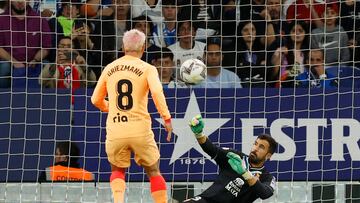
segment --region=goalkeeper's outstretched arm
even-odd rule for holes
[[[200,115],[197,115],[191,120],[189,124],[191,129],[193,132],[198,142],[204,151],[213,159],[214,159],[217,157],[219,149],[218,147],[212,144],[212,143],[203,132],[204,124],[204,123]]]
[[[275,178],[273,177],[269,180],[264,181],[266,182],[260,182],[257,177],[255,184],[252,186],[261,199],[265,199],[269,198],[273,195],[275,188]]]

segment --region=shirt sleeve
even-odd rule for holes
[[[105,71],[103,71],[100,77],[94,90],[93,94],[91,98],[91,102],[98,108],[103,112],[108,112],[109,108],[108,100],[107,102],[105,99],[105,98],[107,94],[106,82],[107,76]]]
[[[155,67],[149,69],[149,73],[147,78],[151,94],[152,97],[156,107],[160,115],[163,119],[164,121],[170,119],[171,117],[170,113],[167,106],[165,96],[163,92],[163,88],[161,83],[159,79],[158,73]]]
[[[241,81],[241,79],[235,74],[234,73],[235,77],[234,75],[235,79],[235,88],[242,88]]]
[[[256,194],[262,199],[266,199],[272,196],[275,189],[276,182],[275,177],[274,177],[269,174],[267,174],[267,177],[261,182],[262,181],[257,181],[255,185],[252,186]]]
[[[228,160],[227,153],[231,151],[237,153],[238,155],[238,153],[230,149],[224,148],[219,147],[215,145],[211,142],[209,138],[207,138],[205,142],[206,143],[204,143],[200,145],[203,150],[213,159],[214,159],[220,168],[229,168]]]

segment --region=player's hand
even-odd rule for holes
[[[171,122],[171,119],[170,119],[166,121],[165,122],[164,126],[166,131],[167,131],[168,135],[167,136],[167,141],[170,142],[172,134],[172,130],[173,130]]]
[[[203,132],[204,124],[203,120],[202,119],[201,115],[195,115],[197,116],[193,117],[189,123],[190,127],[196,138],[199,138],[204,136]]]
[[[228,162],[232,169],[240,175],[242,175],[248,171],[248,167],[246,163],[239,155],[232,152],[227,152]]]

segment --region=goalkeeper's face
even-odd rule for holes
[[[261,139],[256,139],[253,145],[250,153],[249,156],[250,163],[252,163],[257,164],[262,163],[271,158],[271,154],[269,151],[270,145],[268,142],[268,141]]]

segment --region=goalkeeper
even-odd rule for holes
[[[237,151],[229,149],[224,149],[216,146],[203,134],[204,122],[199,114],[190,121],[190,126],[203,150],[213,158],[219,166],[219,174],[214,183],[209,188],[199,195],[193,198],[183,201],[187,203],[233,203],[237,202],[246,203],[252,202],[259,198],[266,199],[273,195],[275,184],[275,178],[267,172],[264,166],[265,161],[271,157],[277,147],[277,143],[271,136],[264,134],[258,136],[253,145],[249,156]]]

